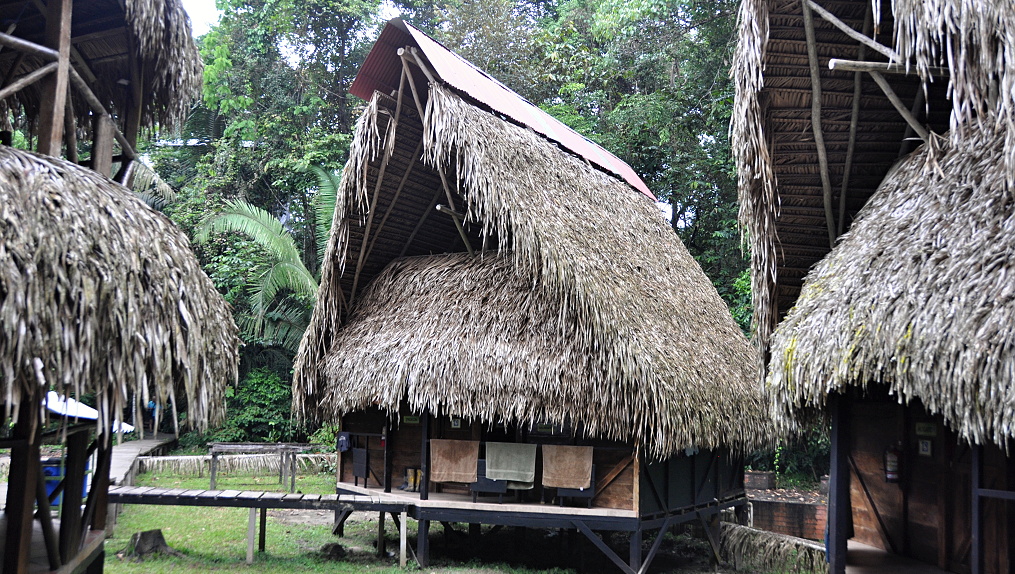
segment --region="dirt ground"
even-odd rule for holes
[[[555,569],[585,573],[614,573],[619,570],[579,532],[542,529],[483,526],[479,537],[471,536],[465,524],[449,525],[451,530],[436,522],[430,527],[431,565],[427,572],[439,572],[448,567],[475,566],[467,571],[471,574],[488,574],[503,573],[503,569],[483,568],[483,564],[507,564],[514,568],[541,569]],[[666,536],[649,572],[656,573],[733,573],[732,569],[716,568],[711,561],[711,549],[698,530],[672,532]],[[359,555],[376,553],[377,514],[356,511],[345,522],[345,536],[334,539],[349,553]],[[335,514],[330,511],[283,510],[269,510],[269,515],[282,523],[332,526]],[[610,533],[605,539],[618,555],[627,557],[630,540],[625,533]],[[398,530],[393,520],[386,516],[386,543],[389,556],[393,557],[398,548]],[[416,522],[411,520],[407,530],[410,546],[416,547]],[[653,532],[643,540],[643,556],[647,555],[655,539]]]

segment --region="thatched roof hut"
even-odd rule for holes
[[[795,306],[774,333],[768,384],[783,419],[802,407],[823,407],[829,393],[844,392],[848,387],[884,384],[903,402],[919,399],[930,412],[942,414],[948,425],[962,438],[976,444],[992,442],[1003,448],[1007,440],[1015,437],[1015,356],[1011,355],[1015,342],[1015,283],[1008,277],[1011,254],[1015,249],[1015,205],[1006,187],[1004,163],[1004,131],[985,128],[954,144],[946,144],[933,160],[926,146],[900,164],[884,182],[835,249],[810,272]]]
[[[1002,158],[1007,173],[1015,175],[1015,133],[1013,115],[1012,68],[1006,56],[1008,31],[1014,25],[1012,11],[989,4],[974,8],[963,2],[926,3],[913,0],[835,2],[822,9],[821,2],[746,0],[741,5],[739,42],[732,72],[737,86],[737,100],[731,132],[740,181],[740,220],[751,248],[754,292],[755,325],[762,347],[766,349],[769,335],[797,297],[806,272],[829,251],[898,159],[913,150],[928,133],[945,134],[955,144],[988,113],[1007,130]],[[862,34],[870,38],[865,44],[857,39]]]
[[[179,0],[80,0],[73,3],[71,18],[71,65],[106,109],[121,116],[130,115],[129,110],[138,109],[141,127],[170,127],[188,113],[193,100],[200,96],[203,65],[191,35],[190,21]],[[0,13],[4,14],[5,32],[18,39],[44,46],[47,21],[44,4],[15,0],[0,0]],[[16,50],[4,50],[9,53],[0,60],[0,75],[10,81],[48,64],[50,59],[34,53],[15,58]],[[29,122],[34,122],[39,112],[40,100],[39,84],[34,84],[5,100],[11,109],[17,110],[23,107]],[[74,90],[74,104],[79,117],[89,116],[89,106],[78,90]]]
[[[375,94],[358,125],[326,254],[317,307],[297,358],[294,380],[294,410],[311,419],[334,420],[349,411],[377,405],[395,415],[404,400],[413,411],[458,416],[493,424],[574,424],[590,436],[630,441],[657,459],[689,446],[726,447],[742,452],[765,443],[770,435],[751,367],[751,349],[714,288],[645,193],[544,135],[490,112],[481,102],[445,84],[444,79],[426,70],[432,80],[427,92],[405,91],[406,104]],[[480,72],[430,40],[418,62],[397,85],[427,85],[422,69],[437,58]],[[431,215],[438,200],[459,203],[460,216]],[[498,84],[521,105],[543,113]],[[465,255],[466,243],[487,248]],[[398,22],[394,32],[419,32]],[[413,113],[413,95],[423,100]],[[358,286],[373,281],[363,293]]]
[[[738,92],[732,132],[740,179],[741,222],[751,245],[756,326],[775,423],[790,428],[811,411],[828,413],[832,422],[828,546],[832,572],[845,570],[848,537],[954,571],[1010,571],[1015,561],[1010,510],[1015,462],[1010,456],[1013,437],[1012,283],[1006,274],[1012,246],[1012,184],[1015,180],[1015,96],[1011,58],[1015,12],[1007,5],[953,1],[894,0],[890,3],[744,0],[741,12],[741,34],[734,71]]]
[[[90,392],[96,394],[100,415],[99,427],[108,429],[112,418],[120,415],[131,395],[139,402],[153,396],[165,402],[181,390],[187,398],[188,422],[200,429],[219,421],[224,413],[224,387],[237,376],[238,339],[228,306],[198,265],[185,236],[164,216],[150,209],[130,191],[98,175],[66,161],[0,146],[0,367],[4,384],[1,397],[9,410],[39,407],[23,403],[27,396],[40,400],[48,389],[78,397]]]

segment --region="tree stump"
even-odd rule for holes
[[[160,529],[152,530],[134,533],[131,537],[127,547],[121,554],[126,557],[142,560],[147,556],[155,554],[165,554],[173,556],[182,556],[182,554],[168,546]]]

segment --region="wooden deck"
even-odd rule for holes
[[[420,500],[420,493],[394,489],[389,493],[385,493],[381,487],[365,487],[343,482],[338,484],[338,489],[342,492],[372,497],[386,501],[405,503],[417,508],[431,510],[441,509],[492,512],[508,514],[515,513],[538,513],[550,515],[617,518],[637,518],[636,511],[607,508],[587,508],[583,506],[559,506],[547,503],[531,502],[518,503],[507,500],[500,504],[491,497],[480,497],[479,502],[473,503],[470,495],[429,492],[428,500]]]
[[[290,509],[339,510],[366,510],[380,512],[407,512],[412,505],[408,502],[371,496],[343,495],[327,495],[257,491],[182,489],[166,489],[151,487],[118,486],[109,488],[109,503],[190,506],[201,506]]]

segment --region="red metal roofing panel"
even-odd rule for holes
[[[349,92],[363,99],[369,99],[375,90],[388,94],[397,89],[401,70],[401,61],[396,49],[410,45],[418,46],[440,79],[452,87],[498,112],[558,143],[564,148],[584,158],[608,172],[616,175],[649,197],[656,200],[648,187],[629,165],[598,145],[582,136],[558,120],[537,107],[419,30],[404,22],[399,17],[388,22],[360,70]]]

